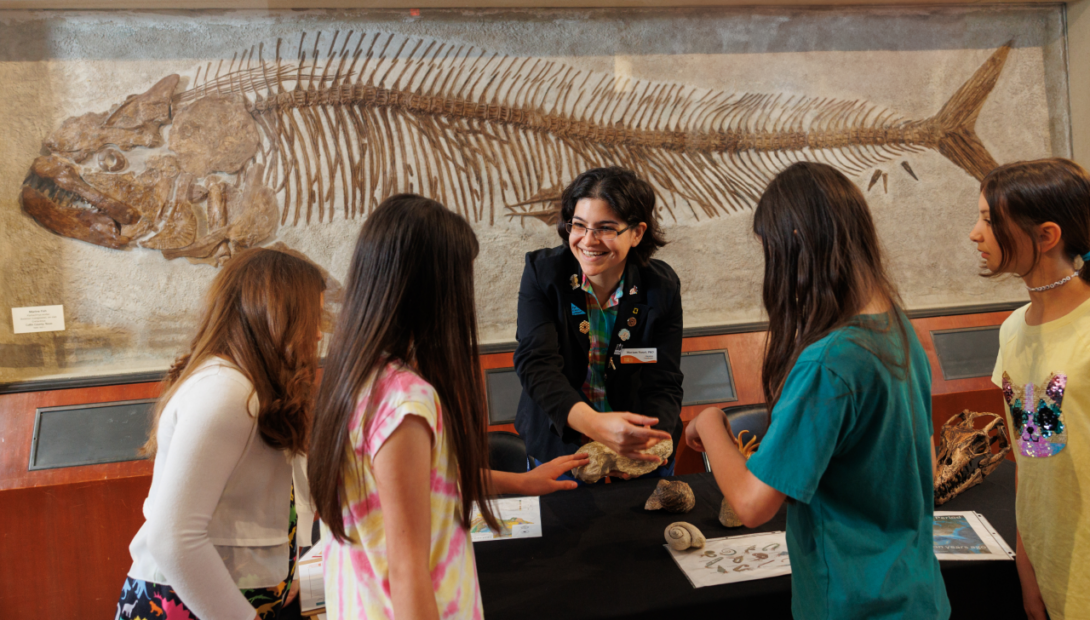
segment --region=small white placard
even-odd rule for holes
[[[657,348],[623,348],[620,353],[622,364],[657,363]]]
[[[12,308],[13,330],[15,334],[40,332],[59,331],[65,331],[63,305]]]
[[[499,533],[494,533],[485,522],[476,504],[473,504],[470,533],[473,542],[515,538],[536,538],[542,535],[539,497],[513,497],[509,498],[489,500],[493,512],[504,529]]]

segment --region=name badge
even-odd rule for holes
[[[620,360],[622,364],[632,364],[657,363],[657,348],[624,348],[621,352],[621,358]]]

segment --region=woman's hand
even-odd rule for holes
[[[658,423],[658,419],[628,412],[599,413],[582,401],[573,407],[568,418],[569,426],[602,443],[618,454],[632,459],[662,463],[660,457],[640,452],[648,449],[663,440],[671,439],[670,434],[664,431],[649,428]]]
[[[1047,620],[1048,616],[1041,592],[1035,576],[1035,571],[1025,551],[1019,531],[1016,540],[1016,566],[1019,576],[1021,585],[1024,609],[1029,620]]]

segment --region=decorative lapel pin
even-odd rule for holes
[[[628,329],[622,329],[618,334],[619,338],[623,341],[627,341],[630,337],[630,333]]]
[[[639,313],[639,308],[633,308],[633,314],[636,315]]]
[[[571,312],[573,316],[584,315],[587,313],[573,303],[571,305]]]
[[[636,295],[638,290],[636,286],[633,286],[629,291],[629,295]]]
[[[634,327],[637,323],[637,319],[634,317],[630,317],[627,321],[627,325],[630,327]]]
[[[582,334],[588,334],[590,330],[590,326],[589,321],[585,320],[580,323],[579,329]]]
[[[571,289],[575,289],[579,288],[580,282],[577,274],[573,274],[570,278]]]
[[[609,365],[611,369],[616,370],[616,367],[615,367],[613,358],[611,357],[609,361]]]

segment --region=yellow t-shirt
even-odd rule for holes
[[[1065,316],[1038,326],[1028,326],[1024,320],[1028,305],[1013,312],[1000,328],[1000,351],[991,380],[1004,390],[1010,433],[1018,467],[1016,517],[1025,550],[1033,566],[1046,607],[1053,620],[1090,620],[1090,300]]]

